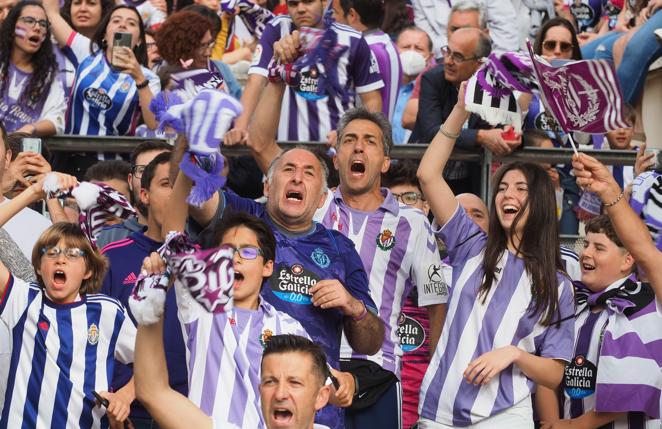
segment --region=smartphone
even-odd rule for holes
[[[22,141],[22,151],[25,152],[33,152],[41,154],[42,142],[40,138],[23,138]]]
[[[660,149],[654,148],[650,148],[645,150],[645,155],[652,153],[656,154],[655,155],[654,159],[655,163],[648,168],[648,170],[654,170],[658,172],[660,172],[661,166],[660,158],[662,157],[662,153]]]
[[[113,49],[111,53],[111,65],[115,66],[115,56],[114,52],[116,47],[126,47],[131,48],[131,43],[132,37],[131,33],[123,32],[118,32],[114,34],[113,45]]]

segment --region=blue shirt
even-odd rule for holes
[[[406,129],[402,126],[402,118],[406,105],[412,94],[415,82],[413,79],[412,81],[400,87],[392,120],[392,126],[393,140],[395,144],[406,144],[408,141],[412,130]]]
[[[128,308],[128,301],[139,273],[144,258],[159,248],[162,244],[144,235],[144,230],[131,233],[127,238],[107,245],[100,252],[109,259],[109,268],[102,286],[102,292],[117,299],[126,307],[130,317],[136,323]],[[164,346],[170,386],[186,397],[188,391],[188,376],[186,364],[186,351],[181,326],[178,319],[175,293],[172,288],[167,292],[164,316]],[[116,362],[113,377],[112,387],[116,390],[125,385],[130,379],[133,374],[132,366]],[[146,410],[137,401],[132,404],[131,416],[148,417]]]

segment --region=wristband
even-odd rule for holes
[[[368,312],[367,307],[363,303],[364,308],[362,313],[358,316],[356,317],[352,317],[352,320],[355,322],[359,322],[365,318],[368,314]]]
[[[460,137],[460,133],[454,134],[452,134],[447,131],[443,128],[444,124],[442,124],[439,129],[439,132],[446,137],[452,140],[456,140],[457,139]]]
[[[620,200],[624,197],[624,193],[625,192],[621,191],[617,198],[613,201],[609,203],[603,203],[604,207],[607,208],[611,207],[615,205],[619,202],[622,201]]]
[[[144,81],[138,84],[137,82],[136,84],[136,88],[140,90],[141,89],[145,88],[149,85],[149,81],[146,79]]]

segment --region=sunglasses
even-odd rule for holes
[[[422,201],[422,195],[418,193],[413,191],[398,193],[392,193],[395,198],[399,201],[407,205],[414,205],[421,199]]]
[[[559,47],[560,45],[560,50],[563,52],[568,52],[575,46],[571,43],[560,41],[549,40],[543,42],[542,45],[543,48],[548,51],[554,51],[558,45]]]
[[[233,251],[233,257],[236,252],[242,259],[251,260],[255,260],[258,256],[263,255],[262,250],[257,247],[253,246],[234,247],[229,245],[224,245],[224,247],[228,249]]]
[[[55,259],[59,258],[63,254],[69,260],[75,260],[85,255],[85,251],[79,248],[60,248],[56,246],[50,247],[43,247],[40,252],[47,257],[51,259]]]

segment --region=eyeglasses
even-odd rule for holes
[[[454,63],[461,63],[465,62],[479,59],[481,57],[474,56],[466,58],[460,53],[450,50],[448,46],[441,47],[441,51],[445,59],[452,59]]]
[[[156,49],[157,47],[157,46],[156,42],[145,42],[146,50]]]
[[[49,22],[46,20],[41,19],[37,19],[33,17],[27,16],[23,16],[25,17],[19,17],[18,19],[25,23],[27,25],[33,28],[36,26],[34,25],[39,25],[42,29],[47,30],[49,27]]]
[[[553,51],[556,49],[557,45],[560,46],[560,50],[563,52],[569,52],[574,46],[572,43],[560,41],[551,40],[547,40],[542,43],[543,50],[544,49],[548,51]]]
[[[395,198],[399,201],[405,204],[410,205],[415,205],[418,201],[423,199],[421,194],[413,191],[398,193],[392,193]]]
[[[56,246],[50,247],[43,247],[40,252],[47,257],[51,259],[56,259],[60,257],[63,253],[68,260],[75,260],[85,255],[85,251],[79,248],[60,248]]]
[[[135,178],[140,179],[146,167],[146,165],[132,165],[131,169],[131,173]]]
[[[215,40],[212,40],[208,42],[202,42],[200,46],[199,45],[199,50],[203,52],[214,48],[215,44]]]
[[[262,250],[257,247],[253,246],[234,247],[229,245],[224,245],[224,247],[228,249],[233,251],[233,257],[237,252],[241,258],[248,260],[252,260],[256,259],[260,255],[264,256]]]

